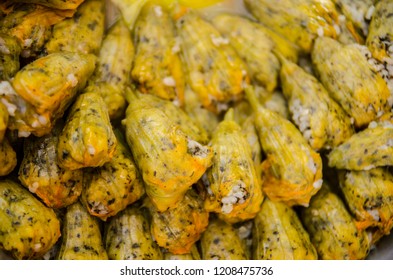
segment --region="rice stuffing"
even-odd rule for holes
[[[223,197],[221,200],[222,204],[222,208],[221,209],[222,213],[227,214],[231,213],[233,209],[233,205],[237,203],[240,204],[244,203],[247,195],[246,187],[244,182],[240,181],[238,181],[233,187],[230,191],[227,196]]]

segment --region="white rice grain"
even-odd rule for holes
[[[312,158],[310,158],[307,163],[308,168],[310,169],[313,174],[316,174],[317,170],[317,166],[315,162]]]
[[[31,132],[27,131],[20,131],[19,129],[18,133],[18,137],[21,138],[26,138],[30,136],[31,134]]]
[[[74,87],[78,84],[78,80],[74,74],[73,73],[69,73],[71,74],[68,74],[67,79],[71,84],[72,87]]]
[[[6,45],[2,45],[1,41],[1,37],[0,40],[0,53],[8,55],[9,53],[10,55],[10,50],[8,49]]]
[[[217,108],[218,112],[222,112],[227,110],[229,106],[227,103],[223,102],[217,102]]]
[[[170,87],[174,87],[176,86],[176,82],[174,78],[172,76],[168,76],[168,77],[163,78],[163,80],[162,80],[164,84],[165,85]]]
[[[252,233],[252,231],[253,223],[250,221],[248,221],[238,228],[238,235],[240,238],[241,239],[246,239],[250,237]]]
[[[339,23],[340,22],[345,23],[346,22],[346,18],[345,15],[341,14],[338,16]]]
[[[377,127],[378,126],[377,122],[373,121],[369,123],[368,128],[371,128],[372,129]]]
[[[208,148],[202,145],[194,140],[187,138],[187,145],[188,153],[189,153],[196,157],[206,158],[209,152]]]
[[[45,116],[41,115],[38,116],[38,122],[39,120],[40,124],[44,125],[44,126],[48,124],[48,120]]]
[[[31,184],[32,185],[28,187],[29,191],[32,193],[36,193],[37,188],[38,190],[39,184],[38,182],[35,182]]]
[[[42,244],[41,243],[37,243],[33,245],[33,249],[35,252],[39,252],[42,247]]]
[[[157,17],[161,17],[163,14],[161,6],[155,6],[154,9],[154,11]]]
[[[95,148],[91,145],[89,143],[87,146],[88,153],[92,156],[94,156],[96,152]]]
[[[319,27],[317,30],[317,34],[319,37],[323,37],[324,35],[324,31],[323,27]]]
[[[223,204],[222,209],[221,207],[221,212],[224,214],[228,214],[232,212],[233,209],[233,205],[231,204]]]
[[[347,172],[345,176],[345,180],[351,185],[354,185],[355,183],[355,178],[353,176],[352,172]]]
[[[226,38],[224,38],[220,36],[216,36],[212,34],[210,36],[211,39],[213,44],[218,47],[218,46],[222,45],[226,45],[229,44],[229,40]]]
[[[323,181],[324,180],[320,179],[318,180],[313,183],[313,187],[316,189],[320,189],[322,187]]]
[[[207,176],[207,173],[204,173],[201,178],[202,182],[204,185],[205,186],[208,188],[210,188],[210,183]],[[213,192],[210,193],[213,194]],[[211,192],[211,189],[210,190]]]
[[[91,210],[96,213],[98,214],[102,214],[104,215],[109,213],[109,212],[106,207],[103,203],[98,201],[93,201],[95,202],[90,203],[91,207]]]
[[[32,39],[25,39],[23,42],[23,47],[24,47],[28,48],[32,45],[33,41]]]
[[[367,11],[364,17],[367,20],[371,20],[371,19],[373,15],[375,10],[375,6],[373,5],[371,5]]]
[[[375,168],[375,165],[370,165],[366,166],[362,169],[365,170],[367,171]]]
[[[31,127],[36,128],[37,128],[41,125],[40,124],[37,120],[34,120],[31,125]]]
[[[317,209],[313,209],[312,208],[311,213],[313,216],[318,216],[319,215],[319,211]]]
[[[341,34],[341,29],[339,25],[335,24],[333,26],[338,36],[339,35]]]
[[[309,142],[312,140],[312,132],[310,129],[310,110],[306,108],[303,107],[300,100],[298,99],[294,99],[290,107],[291,113],[292,111],[292,118],[295,123],[298,127],[299,129],[302,133],[305,139]]]
[[[377,209],[372,209],[374,210],[367,210],[368,214],[370,214],[375,221],[379,221],[380,217],[379,212]]]
[[[6,107],[9,115],[11,116],[15,116],[15,113],[17,109],[17,106],[9,102],[4,98],[2,98],[1,101]]]
[[[180,107],[180,101],[178,99],[174,99],[172,102],[176,107]]]
[[[233,209],[233,205],[236,203],[241,204],[245,202],[245,198],[247,195],[246,187],[245,183],[241,181],[240,181],[235,182],[235,183],[230,191],[227,196],[223,197],[221,200],[222,205],[221,212],[225,214],[229,214]]]
[[[388,104],[391,108],[393,105],[393,79],[392,82],[388,83],[388,87],[391,93],[391,95],[388,99],[387,102],[388,100]]]

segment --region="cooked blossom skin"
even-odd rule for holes
[[[253,84],[254,90],[258,100],[262,106],[268,109],[277,113],[286,119],[290,119],[290,114],[288,108],[288,103],[286,99],[281,91],[268,92],[267,90],[262,87]],[[253,114],[251,105],[246,99],[236,103],[233,107],[235,114],[235,118],[238,123],[241,124],[248,118]]]
[[[199,17],[195,11],[189,10],[178,18],[176,22],[177,32],[180,39],[180,46],[186,79],[192,90],[197,94],[202,105],[213,112],[218,113],[225,107],[228,102],[242,99],[243,95],[243,86],[249,82],[246,66],[234,49],[222,36],[218,30],[210,23]]]
[[[103,0],[85,0],[78,8],[72,18],[66,19],[53,26],[52,34],[48,41],[44,47],[44,52],[48,54],[59,52],[73,52],[85,54],[98,54],[103,38],[105,26],[105,6]]]
[[[130,33],[123,19],[121,18],[107,31],[100,48],[94,73],[93,74],[88,81],[85,91],[92,91],[100,93],[108,109],[109,116],[111,120],[116,120],[123,116],[126,108],[126,101],[124,92],[126,84],[128,83],[134,56],[134,47]]]
[[[18,177],[21,183],[44,202],[46,206],[53,208],[62,208],[72,204],[78,199],[82,191],[82,183],[84,174],[82,170],[66,170],[59,166],[57,158],[57,150],[58,138],[64,123],[59,121],[55,126],[50,133],[40,137],[32,137],[24,143],[24,155],[19,168]]]
[[[366,232],[357,228],[355,221],[338,195],[332,192],[325,183],[320,191],[312,198],[309,207],[301,209],[301,219],[307,232],[309,233],[311,241],[314,245],[318,253],[319,258],[325,260],[333,260],[364,259],[367,255],[370,249],[370,241]]]
[[[67,207],[62,226],[62,236],[61,245],[56,259],[61,260],[107,260],[108,256],[103,244],[99,221],[96,217],[91,216],[86,209],[80,202],[77,202]]]
[[[358,171],[363,170],[369,170],[376,167],[385,166],[389,166],[393,164],[392,152],[393,150],[393,143],[391,138],[393,137],[393,125],[391,121],[385,120],[386,121],[371,122],[367,128],[353,135],[340,145],[332,150],[328,155],[328,163],[330,167],[334,167],[338,169],[354,170]]]
[[[91,55],[86,55],[68,52],[61,52],[39,58],[18,71],[12,81],[12,85],[16,92],[36,109],[37,113],[43,114],[48,111],[54,113],[58,110],[62,109],[72,101],[77,91],[84,87],[94,68],[95,58]]]
[[[200,240],[201,256],[202,260],[248,260],[247,254],[243,246],[242,241],[239,236],[235,228],[230,224],[217,218],[211,218],[209,222],[208,226],[202,235]]]
[[[66,169],[73,170],[88,167],[97,167],[102,166],[111,160],[116,148],[117,141],[111,125],[107,108],[100,94],[93,92],[85,92],[77,97],[76,101],[73,104],[67,117],[66,123],[59,136],[59,141],[57,147],[58,162],[60,166]]]
[[[31,193],[18,183],[8,180],[0,180],[0,201],[2,205],[0,212],[0,249],[7,251],[10,255],[16,259],[33,259],[41,257],[50,250],[60,237],[60,222],[53,210],[47,207],[36,198]]]
[[[391,61],[393,53],[393,46],[392,42],[393,38],[393,33],[390,27],[392,26],[393,22],[391,15],[393,11],[393,3],[390,1],[383,0],[385,1],[379,1],[375,4],[375,8],[369,27],[369,32],[367,36],[366,43],[367,46],[370,50],[373,57],[382,62],[387,61],[391,66],[392,62]]]
[[[308,233],[304,228],[295,210],[284,203],[280,202],[275,202],[265,198],[260,211],[254,220],[253,233],[253,259],[270,260],[314,260],[318,259],[317,251],[311,242]]]
[[[202,125],[201,125],[193,118],[188,114],[180,107],[173,103],[172,101],[163,99],[159,97],[149,94],[143,94],[137,93],[138,98],[144,102],[149,104],[165,113],[170,120],[180,127],[181,130],[190,138],[202,144],[207,144],[209,141],[209,137],[206,131]]]
[[[242,17],[227,15],[219,15],[212,19],[212,22],[216,28],[220,31],[234,48],[240,57],[245,61],[250,78],[260,85],[265,87],[268,91],[272,91],[276,88],[278,81],[278,72],[280,65],[278,60],[272,51],[276,45],[267,32],[266,33],[262,26],[247,19]]]
[[[262,107],[259,103],[251,87],[247,87],[246,90],[247,97],[253,108],[255,116],[255,123],[262,149],[266,156],[261,166],[263,183],[262,188],[267,197],[275,201],[282,201],[292,206],[297,205],[307,206],[312,196],[316,194],[322,185],[322,161],[320,155],[313,150],[301,133],[291,121],[285,119],[279,114]]]
[[[340,9],[345,17],[352,23],[354,27],[361,30],[363,35],[367,36],[368,31],[369,27],[367,22],[370,18],[370,11],[372,11],[373,3],[376,1],[368,0],[360,0],[356,1],[346,0],[332,0]]]
[[[130,101],[126,113],[126,117],[123,123],[125,127],[127,141],[146,187],[146,193],[157,208],[160,213],[168,209],[176,207],[177,203],[181,201],[188,189],[202,177],[206,170],[212,163],[213,152],[211,148],[192,139],[182,131],[181,127],[168,117],[164,112],[142,98],[138,98],[129,88],[128,92]]]
[[[39,137],[49,133],[57,120],[63,116],[65,111],[74,99],[78,91],[86,85],[86,82],[94,70],[95,63],[95,59],[93,55],[87,55],[65,52],[53,54],[39,58],[28,64],[18,71],[11,82],[5,81],[2,82],[2,90],[0,93],[2,103],[7,106],[9,117],[8,128],[11,130],[17,130],[20,137],[26,137],[33,134]]]
[[[226,114],[224,119],[218,126],[212,136],[211,142],[211,146],[214,151],[213,162],[211,167],[207,172],[208,186],[208,195],[205,201],[205,207],[208,211],[218,213],[220,218],[230,223],[234,223],[254,218],[260,209],[260,206],[264,198],[261,187],[261,183],[253,160],[250,146],[243,134],[239,125],[234,120],[233,111],[231,108]]]
[[[75,14],[75,9],[61,10],[31,3],[14,3],[17,1],[5,0],[0,5],[0,9],[6,13],[0,19],[0,32],[8,35],[15,39],[18,50],[16,53],[14,48],[10,53],[13,55],[20,54],[21,58],[26,58],[33,59],[41,55],[42,49],[45,44],[52,34],[52,26],[66,19],[71,17]],[[19,63],[19,55],[17,58]]]
[[[255,119],[254,115],[252,115],[245,119],[245,120],[241,125],[242,132],[246,139],[251,149],[251,155],[259,180],[261,180],[260,175],[260,165],[262,161],[262,149],[259,140],[257,131],[254,123],[254,119]],[[260,183],[262,184],[262,180]]]
[[[247,8],[254,17],[264,25],[286,38],[293,43],[298,45],[303,52],[310,53],[315,39],[320,36],[325,36],[335,38],[337,37],[337,32],[334,26],[337,21],[338,17],[334,3],[329,0],[281,0],[277,1],[261,0],[245,0],[244,2]]]
[[[109,259],[118,260],[159,260],[164,259],[160,248],[154,240],[151,234],[148,213],[143,209],[135,205],[131,205],[117,215],[106,224],[104,241],[106,250],[108,254]]]
[[[338,174],[340,189],[351,213],[356,219],[357,227],[361,229],[370,229],[373,234],[372,242],[375,244],[382,236],[390,234],[391,229],[393,225],[393,207],[392,203],[393,197],[393,177],[387,168],[380,167],[365,171],[357,171],[341,170]]]
[[[340,15],[338,20],[337,27],[340,31],[339,35],[338,33],[337,41],[345,45],[355,44],[359,44],[364,45],[364,39],[359,30],[355,28],[353,22],[343,16],[344,15]]]
[[[393,139],[393,0],[204,0],[2,0],[0,4],[0,256],[20,260],[303,260],[362,260],[391,233],[393,226]],[[219,5],[204,10],[199,7],[214,3]]]
[[[354,132],[350,118],[339,105],[330,97],[328,92],[322,84],[312,75],[308,73],[299,66],[289,61],[282,57],[281,60],[282,66],[280,72],[280,76],[283,94],[288,99],[288,106],[294,122],[307,140],[312,148],[318,151],[322,149],[328,150],[339,145],[351,136]]]
[[[383,78],[368,61],[359,48],[357,44],[344,45],[330,38],[324,37],[320,37],[315,42],[311,55],[313,64],[319,79],[331,96],[344,110],[353,120],[355,128],[363,128],[382,114],[390,111],[390,92],[387,83]]]
[[[147,197],[144,201],[144,206],[148,208],[151,216],[151,232],[154,239],[160,247],[164,248],[173,254],[187,254],[191,253],[192,248],[196,242],[200,239],[201,235],[207,228],[209,219],[209,213],[204,208],[202,198],[195,191],[191,189],[185,195],[175,208],[168,209],[167,211],[160,213]]]
[[[185,99],[184,110],[196,124],[204,130],[207,134],[208,139],[210,138],[213,132],[217,126],[220,120],[218,115],[211,111],[203,107],[202,103],[201,103],[197,94],[188,87],[187,87],[185,91]]]
[[[9,174],[13,171],[17,164],[17,155],[15,151],[6,137],[1,143],[0,141],[0,176],[5,176]]]
[[[20,69],[20,64],[19,57],[21,52],[21,48],[16,38],[4,33],[0,29],[0,63],[1,61],[0,68],[0,79],[3,80],[11,79],[16,73]]]
[[[166,100],[171,100],[183,105],[184,101],[185,80],[182,63],[180,57],[180,48],[178,40],[175,33],[175,27],[168,11],[160,6],[148,3],[142,9],[135,24],[134,31],[134,39],[136,48],[135,59],[131,75],[137,86],[140,91],[147,94],[152,94]]]
[[[83,183],[83,188],[81,200],[91,215],[98,217],[105,221],[109,218],[115,216],[119,212],[123,210],[129,205],[135,202],[145,194],[145,189],[138,170],[123,136],[119,130],[114,131],[117,141],[116,148],[112,158],[109,162],[105,163],[102,167],[92,168],[84,170]]]

